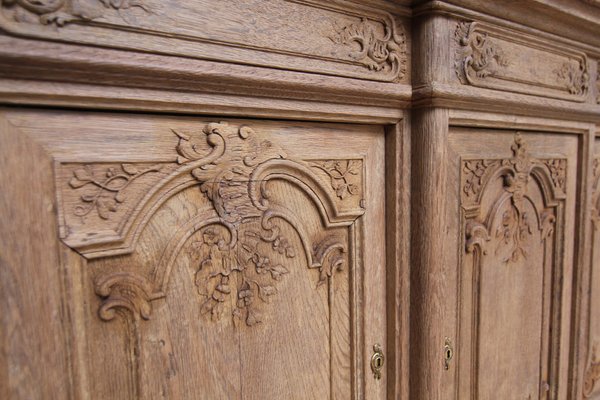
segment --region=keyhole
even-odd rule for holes
[[[374,352],[371,359],[371,368],[374,374],[375,379],[381,379],[381,370],[383,366],[384,362],[384,357],[382,349],[380,345],[376,344],[373,348]]]
[[[378,369],[382,367],[383,363],[383,361],[381,357],[379,356],[378,355],[375,359],[375,365],[377,369],[378,367]]]
[[[444,349],[444,366],[445,370],[449,370],[450,362],[453,357],[453,351],[452,344],[449,338],[446,338]]]

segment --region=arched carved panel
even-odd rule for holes
[[[357,388],[350,377],[362,374],[358,366],[364,356],[356,347],[364,328],[362,324],[364,235],[380,228],[363,219],[370,199],[380,206],[371,209],[372,221],[382,209],[382,199],[367,191],[367,168],[373,168],[373,134],[364,136],[342,152],[310,148],[309,140],[279,135],[272,122],[256,124],[267,128],[267,134],[245,123],[212,122],[199,124],[182,123],[154,134],[161,147],[145,160],[131,148],[122,160],[80,161],[75,157],[55,162],[55,171],[59,205],[58,213],[62,240],[88,260],[86,268],[95,297],[89,304],[94,314],[89,326],[91,336],[103,337],[114,332],[125,336],[125,351],[110,349],[127,363],[127,389],[134,399],[188,382],[191,370],[202,376],[212,376],[208,365],[186,358],[178,346],[186,343],[196,358],[202,355],[218,359],[220,374],[234,386],[211,395],[228,397],[244,388],[242,381],[252,381],[249,370],[236,365],[245,359],[245,366],[260,364],[273,375],[283,373],[276,361],[285,359],[305,377],[296,381],[298,385],[312,384],[326,376],[331,397],[347,398]],[[254,341],[270,338],[277,353],[267,367],[256,350],[270,347]],[[172,364],[180,368],[180,376],[164,381],[160,371]],[[278,143],[301,143],[301,157]],[[277,387],[264,386],[258,391],[268,398],[279,393]],[[304,349],[290,361],[286,350]],[[294,336],[289,329],[309,329],[302,336]],[[219,357],[213,357],[214,346],[226,348]],[[177,354],[176,362],[165,356],[166,349]],[[319,385],[315,396],[322,397],[323,385]],[[193,333],[178,337],[193,325]],[[383,250],[381,241],[369,246]],[[311,374],[303,370],[316,363]],[[279,342],[282,334],[288,335],[287,342]],[[383,265],[373,265],[371,275]],[[352,136],[332,130],[333,135]],[[370,248],[368,260],[375,260]]]
[[[460,299],[462,306],[460,319],[461,357],[467,357],[462,365],[470,365],[462,380],[469,389],[465,392],[473,399],[497,396],[504,398],[556,398],[556,387],[551,384],[558,379],[558,367],[561,313],[560,300],[555,296],[562,291],[561,252],[561,238],[564,234],[564,204],[567,188],[567,159],[539,159],[531,156],[526,139],[517,132],[510,147],[512,158],[461,159],[460,190],[463,238]]]

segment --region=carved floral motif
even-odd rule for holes
[[[188,247],[194,263],[195,274],[194,283],[203,300],[200,309],[201,315],[209,315],[214,322],[220,320],[225,313],[230,313],[234,321],[242,321],[249,327],[262,322],[261,307],[277,294],[280,281],[291,271],[285,263],[296,256],[297,252],[283,227],[290,228],[298,234],[308,261],[308,268],[319,270],[317,288],[329,282],[336,272],[343,270],[347,257],[347,235],[332,231],[314,238],[308,237],[301,222],[284,206],[270,203],[271,195],[267,185],[270,179],[283,179],[301,187],[310,186],[309,192],[330,196],[310,169],[311,164],[288,159],[286,152],[269,140],[264,139],[248,126],[232,127],[225,123],[208,123],[199,134],[173,130],[179,139],[176,149],[181,170],[191,174],[198,181],[200,190],[210,201],[217,217],[199,219],[191,225],[189,236],[175,234],[174,247],[165,249],[158,266],[168,271],[182,247],[191,236],[201,239],[192,242]],[[104,299],[99,316],[105,320],[113,319],[115,307],[123,307],[148,319],[151,311],[150,301],[164,296],[164,286],[151,287],[142,277],[122,273],[101,277],[96,286],[96,293]],[[76,172],[74,184],[78,186],[93,185],[97,187],[94,198],[100,198],[107,192],[114,199],[127,184],[141,174],[155,171],[153,167],[139,171],[124,163],[121,171],[112,171],[106,180],[119,176],[122,181],[120,186],[110,186],[112,182],[97,181],[89,169]],[[353,160],[341,160],[335,164],[321,165],[330,175],[338,197],[350,195],[353,190],[347,178],[362,173]],[[365,211],[361,209],[346,217],[348,224]]]
[[[498,163],[493,160],[466,160],[463,164],[463,172],[465,179],[464,178],[463,191],[467,198],[473,198],[478,196],[481,190],[484,179],[485,172],[491,167]]]
[[[543,162],[549,170],[551,178],[555,187],[560,188],[564,193],[566,190],[566,175],[567,159],[554,159],[552,160],[543,160]]]
[[[494,174],[501,170],[503,183],[503,191],[510,195],[510,206],[503,211],[498,224],[493,231],[496,238],[500,239],[495,254],[509,245],[510,250],[504,262],[515,262],[522,258],[527,258],[527,254],[525,240],[535,232],[537,221],[542,240],[548,238],[553,234],[556,218],[551,210],[544,210],[537,215],[530,215],[525,206],[528,187],[533,169],[537,167],[545,166],[547,173],[556,189],[560,189],[564,194],[566,175],[566,167],[567,163],[565,159],[535,160],[529,155],[526,144],[521,135],[517,133],[511,146],[513,157],[509,159],[497,160],[463,160],[463,206],[471,205],[473,198],[479,196],[481,189]],[[490,241],[490,231],[485,224],[472,218],[466,220],[465,233],[465,249],[467,253],[473,253],[477,247],[485,254],[485,243]]]
[[[586,95],[589,85],[589,75],[587,71],[587,66],[584,60],[581,60],[576,67],[572,62],[566,62],[558,69],[555,72],[558,78],[564,85],[570,94],[579,95]]]
[[[191,249],[199,263],[199,267],[195,275],[195,282],[199,294],[206,299],[201,307],[201,314],[210,313],[211,320],[218,321],[229,303],[234,303],[232,314],[234,321],[243,320],[249,327],[261,322],[261,318],[258,312],[258,300],[268,303],[271,296],[278,292],[276,285],[289,271],[284,265],[273,262],[269,256],[269,251],[260,245],[266,243],[271,244],[273,250],[289,258],[295,257],[295,251],[286,238],[279,234],[279,227],[273,225],[272,232],[263,231],[245,230],[238,241],[234,236],[227,240],[224,227],[209,226],[201,232],[202,240],[193,243]]]
[[[126,189],[132,182],[146,174],[162,171],[160,165],[156,165],[140,170],[136,165],[123,163],[118,167],[110,167],[100,173],[94,170],[93,166],[85,164],[82,168],[75,170],[69,184],[73,189],[86,188],[90,188],[79,197],[83,204],[75,207],[74,214],[82,218],[88,215],[92,210],[96,210],[99,217],[105,220],[110,219],[110,213],[116,212],[118,208],[126,199]]]
[[[359,46],[360,50],[350,52],[349,56],[369,69],[375,71],[381,71],[389,73],[397,80],[401,80],[406,73],[407,56],[406,55],[406,38],[403,31],[398,29],[392,17],[389,17],[383,22],[385,31],[382,37],[377,32],[376,23],[366,18],[362,18],[360,22],[340,27],[338,26],[334,27],[335,32],[330,38],[334,43],[347,46],[355,44]]]
[[[360,175],[362,164],[360,160],[328,160],[330,161],[314,162],[310,165],[325,172],[329,177],[331,181],[331,185],[337,196],[342,200],[344,200],[348,197],[359,194],[360,190],[360,186],[355,181],[355,177]]]
[[[485,78],[489,76],[493,76],[509,65],[509,61],[501,47],[498,45],[484,33],[475,30],[477,24],[473,23],[463,22],[458,24],[455,33],[455,39],[459,46],[456,56],[455,67],[458,76],[462,83],[468,83],[473,84],[472,78]]]
[[[103,13],[102,8],[106,9],[125,10],[134,7],[140,8],[147,12],[149,11],[142,0],[0,0],[3,8],[15,9],[15,18],[19,21],[32,20],[31,16],[41,24],[46,25],[55,25],[61,27],[68,23],[75,22],[90,21],[95,19],[101,17]]]

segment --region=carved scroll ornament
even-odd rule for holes
[[[211,123],[206,125],[200,134],[172,131],[179,139],[176,149],[178,164],[192,175],[212,206],[213,216],[202,214],[180,228],[167,245],[151,280],[129,272],[99,276],[96,283],[96,293],[103,299],[98,315],[104,320],[113,319],[115,308],[124,308],[147,320],[151,313],[151,301],[164,297],[169,273],[182,249],[186,249],[194,265],[194,283],[201,300],[200,313],[217,322],[227,313],[237,322],[252,326],[262,322],[261,311],[280,291],[278,285],[291,272],[285,261],[294,259],[299,252],[288,232],[296,232],[308,261],[308,268],[319,270],[316,288],[329,282],[336,272],[344,268],[348,258],[348,236],[336,231],[314,238],[306,232],[300,219],[281,204],[271,203],[268,182],[272,179],[284,179],[301,188],[308,188],[315,201],[323,203],[325,228],[334,220],[338,226],[348,226],[365,211],[359,208],[347,216],[336,216],[334,198],[358,193],[363,190],[357,186],[351,188],[342,177],[361,173],[352,160],[338,161],[339,170],[332,168],[342,175],[332,177],[333,187],[327,188],[326,182],[312,173],[310,164],[289,159],[285,151],[247,126],[234,127],[224,123]],[[89,172],[76,174],[76,186],[89,185],[96,190],[96,198],[102,198],[107,182],[96,182]],[[117,173],[122,176],[122,189],[138,174],[149,173],[154,169],[138,170],[128,165]],[[115,196],[121,193],[115,188],[107,194]],[[90,196],[88,209],[94,205]]]
[[[499,70],[507,66],[509,63],[508,59],[501,47],[492,40],[486,33],[474,30],[478,26],[474,23],[463,22],[458,24],[455,34],[455,38],[460,46],[456,56],[455,68],[458,76],[462,83],[474,84],[473,78],[484,78],[495,75]]]
[[[345,46],[351,46],[354,44],[359,46],[359,50],[350,52],[349,56],[370,70],[383,72],[393,76],[395,81],[399,81],[405,76],[407,67],[406,42],[406,38],[402,28],[398,28],[392,17],[388,16],[383,23],[385,31],[382,36],[377,33],[374,21],[364,18],[359,22],[344,26],[338,26],[334,27],[335,33],[329,37],[334,43]]]
[[[80,21],[90,21],[102,16],[103,9],[126,10],[135,6],[149,12],[142,0],[1,0],[1,7],[15,9],[15,19],[20,20],[32,20],[44,25],[48,25],[53,24],[60,27],[68,23]]]

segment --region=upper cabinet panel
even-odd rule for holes
[[[306,0],[199,0],[183,2],[172,0],[10,0],[0,2],[0,27],[14,35],[188,57],[221,61],[387,82],[408,82],[407,39],[402,21],[388,13],[352,4]]]
[[[570,101],[583,102],[587,100],[590,84],[590,68],[587,57],[584,53],[569,49],[561,44],[490,25],[477,22],[462,21],[457,23],[455,33],[455,67],[457,79],[462,83],[478,87],[516,93],[528,94]]]

